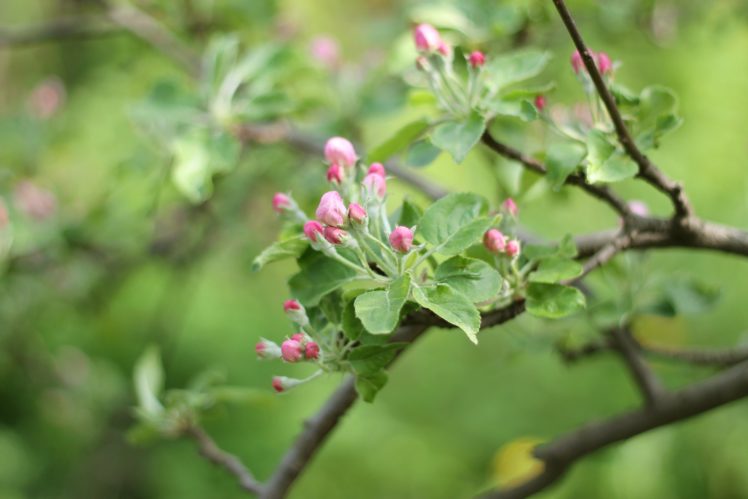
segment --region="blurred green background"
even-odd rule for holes
[[[150,46],[120,31],[99,36],[10,47],[0,45],[0,194],[9,208],[14,233],[0,280],[0,498],[164,498],[243,497],[232,478],[200,459],[192,442],[163,440],[142,447],[127,440],[134,402],[131,378],[134,362],[148,345],[158,344],[164,357],[167,387],[178,388],[207,368],[222,371],[230,385],[258,389],[249,403],[218,407],[207,415],[203,425],[224,448],[241,456],[261,479],[269,475],[306,418],[323,402],[340,379],[324,378],[280,397],[270,394],[272,374],[303,375],[305,367],[256,362],[252,346],[262,336],[277,340],[292,332],[281,308],[293,263],[274,264],[256,275],[250,271],[251,258],[274,239],[279,226],[269,204],[273,192],[293,189],[308,210],[324,187],[322,161],[281,144],[246,147],[235,170],[216,181],[214,197],[208,202],[192,206],[168,181],[171,158],[151,142],[133,117],[136,108],[160,81],[194,90],[195,82]],[[553,348],[563,334],[592,335],[583,321],[549,323],[525,317],[483,333],[478,349],[454,331],[431,331],[395,365],[388,385],[373,405],[359,404],[346,417],[290,494],[297,498],[466,498],[508,474],[493,464],[498,451],[519,438],[549,439],[592,419],[636,406],[639,397],[618,360],[604,356],[566,367]],[[525,44],[549,50],[556,56],[543,79],[558,82],[549,105],[567,105],[584,99],[567,62],[572,46],[546,0],[435,2],[380,0],[139,0],[138,5],[171,28],[198,53],[218,33],[236,32],[247,46],[283,39],[303,60],[315,36],[331,36],[341,45],[341,64],[308,70],[289,92],[312,102],[289,118],[318,137],[343,133],[371,149],[414,115],[400,73],[412,60],[408,51],[410,23],[441,16],[467,27],[457,39],[491,54]],[[652,156],[670,176],[683,180],[699,215],[748,229],[748,5],[743,1],[610,0],[568,2],[590,44],[623,63],[616,78],[635,89],[657,82],[676,90],[685,124]],[[677,426],[658,430],[584,460],[558,487],[540,495],[549,498],[595,497],[720,498],[748,497],[748,404],[741,402]],[[696,277],[721,291],[722,300],[707,312],[675,318],[644,317],[637,323],[637,334],[661,344],[731,346],[748,333],[748,264],[719,254],[667,250],[623,259],[633,279],[661,276]],[[523,225],[549,239],[615,226],[615,216],[577,192],[538,195],[518,169],[478,149],[459,167],[445,155],[418,173],[454,190],[473,189],[496,203],[511,194],[521,203]],[[0,5],[0,27],[17,29],[62,17],[100,15],[101,5],[83,0],[4,0]],[[511,141],[531,152],[542,150],[546,132],[539,126],[508,123],[503,128]],[[708,373],[658,362],[657,370],[673,388]],[[624,183],[620,192],[648,202],[655,213],[667,214],[667,200],[634,183]],[[409,189],[393,180],[392,207]],[[509,462],[523,459],[509,447]]]

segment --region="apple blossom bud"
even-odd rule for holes
[[[389,241],[392,248],[401,253],[406,253],[411,250],[413,239],[413,233],[411,229],[403,226],[397,226],[391,233],[389,237]]]
[[[365,224],[367,217],[367,213],[365,209],[360,205],[356,203],[350,203],[348,210],[348,216],[351,221],[360,224]]]
[[[441,55],[448,58],[452,55],[452,49],[447,43],[442,40],[439,43],[437,50]]]
[[[337,227],[328,226],[324,228],[324,236],[327,241],[334,245],[338,245],[343,244],[348,240],[349,236],[347,232]]]
[[[371,195],[375,196],[380,199],[384,199],[386,192],[386,181],[384,177],[376,173],[368,173],[362,182],[367,192]]]
[[[322,196],[316,212],[316,217],[322,222],[330,226],[338,227],[344,225],[346,218],[346,208],[340,195],[337,191],[329,191]]]
[[[305,337],[304,333],[300,332],[301,333],[296,333],[292,335],[291,335],[290,339],[297,342],[302,343],[305,341]]]
[[[416,26],[414,29],[413,33],[415,45],[418,51],[425,52],[432,52],[438,49],[441,41],[440,33],[430,24],[423,23]]]
[[[484,235],[483,241],[484,245],[489,252],[496,253],[501,253],[505,251],[506,245],[506,238],[499,230],[495,229],[489,229]]]
[[[485,55],[480,51],[473,51],[468,58],[469,64],[474,68],[475,68],[485,65]]]
[[[318,62],[330,69],[336,68],[340,63],[340,48],[338,43],[334,38],[327,36],[318,36],[312,40],[309,48],[311,57]]]
[[[303,381],[298,379],[291,378],[283,376],[274,376],[272,382],[272,386],[275,391],[279,393],[286,391],[299,385],[303,383]]]
[[[606,52],[600,52],[594,55],[597,63],[598,68],[601,74],[605,75],[611,72],[613,67],[612,62],[610,58]]]
[[[647,217],[650,213],[648,205],[642,201],[633,200],[628,203],[628,207],[631,212],[635,215],[642,217]]]
[[[8,209],[4,199],[0,197],[0,230],[5,228],[10,224],[10,219]]]
[[[534,100],[534,103],[537,109],[541,112],[545,109],[546,105],[546,100],[545,96],[541,94],[542,95],[537,95]]]
[[[318,241],[318,234],[322,234],[324,229],[321,223],[317,221],[311,220],[313,221],[308,221],[304,224],[303,231],[307,238],[313,243]]]
[[[281,357],[281,348],[275,343],[266,339],[261,338],[259,342],[255,345],[255,350],[258,358],[263,359],[276,359]]]
[[[574,71],[577,75],[584,66],[584,63],[580,52],[577,50],[572,53],[571,58],[571,64]]]
[[[305,309],[298,301],[293,299],[289,299],[284,302],[283,307],[284,311],[289,319],[302,327],[304,327],[309,324],[309,321]]]
[[[300,360],[302,356],[302,346],[300,342],[292,339],[289,339],[284,341],[281,345],[281,354],[284,361],[292,363],[296,362]]]
[[[511,216],[516,218],[519,210],[517,205],[515,201],[510,197],[505,200],[502,205],[503,207]]]
[[[345,167],[353,167],[358,159],[354,148],[350,141],[341,137],[331,137],[326,143],[324,149],[324,155],[329,163],[341,165]]]
[[[369,174],[375,174],[379,175],[383,177],[386,177],[386,171],[383,165],[382,164],[377,162],[378,163],[372,163],[369,168],[367,172]]]
[[[292,204],[290,198],[286,194],[280,193],[276,193],[272,199],[272,206],[274,211],[281,213],[291,208]]]
[[[338,184],[342,183],[344,176],[344,169],[335,163],[328,168],[326,175],[327,181],[333,183]]]
[[[510,257],[514,257],[519,255],[520,251],[520,242],[515,239],[511,239],[506,244],[506,254]]]
[[[306,344],[305,349],[305,358],[309,360],[318,359],[320,350],[319,346],[315,341],[311,341]]]

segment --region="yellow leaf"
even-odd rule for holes
[[[499,449],[495,455],[493,461],[493,479],[496,484],[501,487],[509,487],[518,485],[532,478],[543,471],[544,466],[542,462],[534,457],[532,453],[535,447],[543,442],[544,440],[532,437],[523,437],[514,440],[506,444]]]

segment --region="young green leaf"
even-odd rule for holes
[[[564,183],[569,175],[573,173],[585,157],[586,149],[581,144],[573,142],[554,143],[547,149],[546,164],[548,171],[547,179],[554,190],[558,190]]]
[[[479,302],[487,300],[493,297],[498,293],[501,283],[501,277],[498,272],[485,262],[477,259],[455,256],[445,261],[438,266],[435,272],[435,279],[439,282],[450,286],[457,291],[463,294],[473,302]]]
[[[366,375],[373,374],[385,368],[395,357],[398,351],[402,349],[405,345],[404,343],[388,343],[380,345],[368,345],[360,346],[353,350],[347,358],[356,373]]]
[[[308,245],[307,239],[303,236],[299,235],[285,240],[276,242],[265,249],[253,260],[251,268],[255,272],[261,270],[265,265],[288,258],[298,258],[306,249]]]
[[[418,304],[434,313],[446,321],[460,328],[474,344],[477,344],[477,334],[480,328],[481,319],[479,311],[467,297],[446,284],[437,284],[432,286],[424,287],[414,286],[413,291],[414,298]]]
[[[427,140],[419,140],[409,147],[405,157],[405,164],[414,167],[423,167],[430,164],[441,154],[442,150]]]
[[[531,49],[522,51],[513,51],[509,54],[496,57],[489,61],[484,68],[486,75],[487,86],[492,90],[503,90],[510,85],[527,80],[540,74],[547,64],[550,59],[550,53]]]
[[[576,288],[555,284],[533,282],[528,285],[526,307],[528,312],[536,316],[555,319],[569,315],[579,311],[585,307],[586,303],[584,295]]]
[[[159,352],[156,347],[151,346],[143,353],[136,363],[134,371],[134,381],[139,410],[146,416],[152,418],[158,417],[164,410],[159,398],[163,388],[163,368]]]
[[[460,120],[452,120],[442,123],[435,127],[431,134],[431,142],[437,147],[449,153],[457,163],[461,163],[467,155],[470,150],[477,144],[485,130],[485,119],[479,114],[473,111],[468,118]]]
[[[308,251],[298,260],[301,270],[289,280],[289,285],[293,295],[306,306],[315,306],[323,296],[339,288],[357,277],[356,271],[316,251]]]
[[[487,211],[487,202],[479,195],[468,193],[457,193],[448,195],[434,203],[425,211],[420,223],[417,233],[427,241],[437,247],[436,252],[449,256],[456,255],[479,240],[492,224],[492,220],[481,216]]]
[[[558,257],[553,257],[541,260],[537,270],[533,272],[529,275],[529,281],[543,283],[557,283],[568,279],[572,279],[578,276],[582,273],[583,269],[582,265],[574,260]]]
[[[370,403],[374,400],[377,394],[385,385],[388,379],[387,375],[383,370],[378,372],[366,375],[356,375],[356,390],[364,402]]]
[[[368,158],[370,162],[383,162],[387,160],[397,153],[405,149],[427,129],[429,125],[427,118],[422,118],[409,123],[397,130],[395,133],[369,153]]]
[[[359,295],[355,300],[355,313],[370,334],[388,334],[393,331],[399,322],[400,312],[410,292],[410,274],[405,274],[390,283],[386,290],[375,290]]]

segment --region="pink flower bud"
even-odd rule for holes
[[[337,227],[327,226],[324,230],[324,236],[326,240],[332,244],[337,245],[343,244],[347,240],[349,236],[347,232]]]
[[[452,53],[452,49],[447,43],[442,40],[439,43],[438,49],[437,49],[440,54],[445,57],[450,57]]]
[[[338,227],[344,225],[346,218],[346,208],[340,195],[337,191],[329,191],[322,196],[316,212],[316,217],[322,222],[330,226]]]
[[[309,324],[309,321],[305,310],[303,306],[296,300],[291,299],[285,301],[283,307],[284,311],[289,319],[295,323],[303,327]]]
[[[438,49],[441,42],[441,38],[439,32],[430,24],[423,23],[416,26],[414,29],[413,33],[415,45],[418,51],[425,52],[432,52]]]
[[[262,338],[255,346],[255,350],[258,358],[263,359],[276,359],[281,357],[281,350],[279,346],[275,343],[266,339]]]
[[[311,341],[306,344],[305,351],[305,358],[310,360],[314,359],[318,359],[320,350],[319,346],[315,341]]]
[[[303,343],[305,339],[305,337],[304,333],[303,333],[299,332],[301,333],[296,333],[291,336],[290,338],[291,340],[299,342],[299,343]]]
[[[541,112],[545,109],[546,105],[546,99],[544,95],[537,95],[534,100],[534,103],[537,109]]]
[[[297,300],[293,299],[289,299],[285,301],[284,300],[283,306],[284,312],[295,311],[301,310],[303,308],[299,302]]]
[[[334,38],[327,36],[318,36],[311,41],[310,48],[310,54],[313,59],[330,69],[336,68],[340,63],[340,46]]]
[[[322,234],[324,230],[323,225],[316,221],[309,221],[304,224],[303,231],[307,238],[312,242],[317,242],[318,234]]]
[[[572,53],[571,58],[571,64],[574,71],[577,75],[584,66],[584,63],[581,55],[578,50],[577,50]]]
[[[613,67],[612,62],[610,58],[606,52],[600,52],[594,55],[597,63],[598,68],[601,74],[605,75],[611,72]]]
[[[291,201],[289,197],[285,194],[281,193],[276,193],[272,199],[272,206],[275,211],[279,213],[282,213],[291,207]]]
[[[344,169],[337,164],[332,164],[328,169],[326,175],[327,181],[336,184],[342,183],[344,176]]]
[[[383,177],[386,177],[386,171],[383,165],[382,164],[377,162],[378,163],[372,163],[367,172],[369,174],[375,174],[379,175]]]
[[[284,385],[281,377],[277,377],[273,377],[272,382],[272,386],[275,391],[279,393],[283,392],[284,390]]]
[[[302,346],[300,342],[292,339],[289,339],[284,341],[281,345],[281,354],[283,359],[287,362],[292,363],[296,362],[300,360],[302,356]]]
[[[384,177],[376,173],[370,173],[366,175],[363,181],[363,184],[368,193],[372,194],[381,199],[385,197],[386,191],[386,181]]]
[[[9,213],[5,202],[3,198],[0,198],[0,230],[4,229],[9,225],[10,221]]]
[[[650,212],[647,204],[642,201],[633,200],[628,203],[629,210],[635,215],[642,217],[647,217]]]
[[[517,205],[515,201],[510,197],[505,200],[502,205],[503,207],[511,216],[516,218],[519,210]]]
[[[485,65],[485,55],[480,51],[473,51],[468,58],[469,64],[474,68],[475,68]]]
[[[411,229],[403,226],[397,226],[391,233],[389,237],[389,241],[393,249],[402,253],[406,253],[411,250],[413,239],[413,233]]]
[[[514,257],[520,254],[520,242],[515,239],[511,239],[506,244],[506,254],[510,257]]]
[[[360,205],[356,203],[350,203],[348,210],[348,216],[350,220],[356,223],[361,224],[366,223],[367,214],[366,210]]]
[[[272,386],[275,391],[279,393],[286,391],[299,385],[304,381],[296,379],[283,376],[274,376],[272,382]]]
[[[358,159],[354,148],[350,141],[341,137],[332,137],[325,143],[324,152],[326,158],[329,163],[341,165],[345,167],[353,167]]]
[[[506,245],[506,238],[499,230],[495,229],[489,229],[484,235],[483,241],[484,245],[489,252],[496,253],[501,253],[505,251]]]

